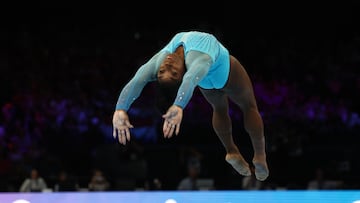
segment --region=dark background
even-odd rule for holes
[[[176,32],[188,30],[199,30],[213,33],[245,67],[253,81],[259,107],[264,118],[270,174],[265,183],[268,188],[306,189],[308,181],[312,179],[316,168],[322,168],[328,178],[343,182],[341,189],[359,189],[358,161],[359,131],[360,121],[359,94],[360,36],[358,22],[358,3],[350,2],[345,3],[321,4],[295,2],[291,4],[261,3],[234,4],[205,2],[196,5],[168,2],[162,5],[134,2],[126,5],[88,5],[84,6],[64,5],[1,8],[0,47],[0,95],[1,115],[0,148],[1,152],[0,175],[2,191],[17,191],[30,169],[36,166],[51,188],[59,171],[65,168],[83,187],[87,187],[93,168],[101,168],[111,183],[111,190],[133,190],[158,177],[162,182],[163,190],[174,190],[180,179],[186,175],[186,159],[195,151],[201,154],[202,176],[214,179],[217,189],[241,189],[241,179],[224,160],[225,151],[213,131],[211,125],[211,110],[197,90],[186,109],[180,135],[170,139],[163,139],[160,131],[161,117],[154,108],[154,88],[150,85],[145,88],[144,93],[133,105],[133,109],[129,112],[130,118],[135,127],[132,140],[127,146],[120,146],[112,137],[112,115],[120,90],[140,66],[162,47]],[[231,112],[234,128],[234,137],[244,156],[250,161],[252,157],[252,148],[242,125],[241,112],[232,104]]]

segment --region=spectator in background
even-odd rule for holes
[[[322,190],[337,189],[341,188],[342,182],[342,181],[333,180],[327,179],[322,168],[316,168],[315,172],[315,176],[314,179],[313,179],[308,182],[307,189],[310,190]]]
[[[41,192],[46,189],[47,189],[47,185],[45,181],[39,174],[38,170],[34,168],[33,168],[30,173],[30,177],[26,178],[21,185],[19,192]]]
[[[105,191],[109,189],[110,188],[110,184],[104,175],[102,171],[103,170],[97,169],[96,168],[93,172],[93,174],[90,181],[88,185],[88,187],[90,191]]]
[[[201,169],[201,165],[199,160],[194,158],[189,160],[187,168],[187,176],[180,181],[177,188],[179,190],[199,190],[199,188],[197,182],[198,181]]]
[[[54,186],[54,191],[60,192],[65,191],[77,191],[79,187],[79,186],[75,180],[70,177],[66,171],[60,171],[59,176],[58,174],[58,179],[55,185]]]
[[[150,179],[145,181],[144,186],[144,190],[163,190],[162,186],[162,182],[159,178],[155,177],[156,178]]]

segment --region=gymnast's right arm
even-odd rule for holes
[[[117,135],[120,143],[125,145],[126,141],[130,141],[130,128],[134,128],[133,127],[130,122],[128,117],[127,112],[131,105],[139,96],[146,84],[152,81],[156,81],[157,70],[161,61],[165,57],[165,53],[159,53],[154,55],[150,60],[139,68],[132,79],[128,82],[122,90],[118,98],[116,105],[115,111],[113,115],[113,136],[115,139]]]

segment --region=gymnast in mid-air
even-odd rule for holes
[[[169,42],[137,70],[135,74],[129,82],[122,89],[118,98],[113,116],[113,136],[123,145],[130,141],[130,130],[133,126],[130,121],[127,112],[132,104],[140,95],[145,85],[151,82],[157,82],[160,87],[164,88],[171,88],[176,90],[172,102],[163,113],[163,134],[165,138],[171,138],[174,134],[178,135],[180,130],[184,109],[190,100],[197,86],[203,95],[210,104],[212,108],[212,125],[215,132],[221,141],[226,151],[225,160],[239,173],[244,176],[248,176],[252,175],[249,164],[242,155],[233,140],[232,127],[232,122],[229,113],[229,99],[235,103],[242,111],[244,120],[244,128],[250,137],[254,152],[252,163],[255,168],[254,172],[257,179],[261,181],[266,180],[269,175],[269,171],[266,156],[264,129],[263,121],[258,109],[256,100],[253,89],[252,83],[246,71],[239,61],[229,53],[228,49],[221,44],[213,34],[197,31],[190,31],[176,33]]]

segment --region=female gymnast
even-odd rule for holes
[[[176,95],[172,104],[162,116],[164,120],[163,125],[163,133],[165,138],[170,138],[175,134],[179,134],[184,109],[190,100],[196,87],[198,87],[205,98],[211,104],[212,110],[212,124],[213,128],[226,150],[225,160],[240,174],[246,176],[251,176],[250,165],[241,154],[233,139],[232,130],[232,123],[229,114],[229,99],[239,106],[243,114],[244,122],[244,126],[250,137],[254,152],[252,163],[255,168],[254,172],[257,179],[261,181],[266,180],[269,175],[269,171],[266,158],[265,139],[263,121],[259,112],[251,81],[246,71],[239,61],[233,56],[229,54],[229,52],[213,34],[197,31],[189,31],[176,33],[168,44],[161,49],[137,70],[134,76],[123,88],[118,98],[113,116],[113,137],[118,139],[120,143],[124,145],[130,141],[130,128],[134,128],[130,121],[127,112],[131,105],[139,96],[146,84],[150,82],[157,81],[160,86],[176,87]]]

